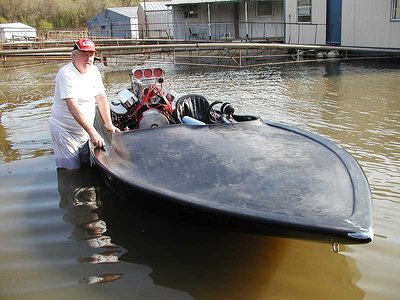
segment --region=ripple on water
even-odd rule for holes
[[[167,288],[155,286],[149,276],[151,269],[146,266],[120,262],[119,257],[126,253],[125,249],[112,243],[111,239],[106,233],[107,224],[97,214],[98,206],[94,203],[87,203],[85,197],[69,206],[65,206],[66,202],[61,200],[58,185],[60,179],[55,169],[53,159],[49,156],[35,159],[27,159],[7,164],[0,164],[0,187],[2,191],[0,217],[0,297],[5,296],[14,299],[55,299],[61,296],[67,299],[87,297],[99,299],[108,299],[115,296],[127,299],[135,295],[146,293],[151,297],[173,299],[188,299],[187,294]],[[117,285],[106,289],[104,283]],[[100,284],[101,288],[90,288]]]
[[[242,69],[221,69],[167,66],[165,86],[177,91],[204,94],[211,100],[227,101],[233,104],[237,112],[256,114],[267,120],[292,124],[318,133],[340,144],[356,158],[364,169],[371,186],[374,204],[375,240],[369,245],[345,246],[343,253],[330,255],[325,245],[281,239],[251,238],[217,234],[214,243],[209,236],[202,237],[178,228],[173,230],[169,221],[163,226],[146,218],[150,233],[142,231],[142,227],[137,228],[134,236],[123,226],[117,227],[122,215],[118,215],[111,221],[99,217],[96,203],[87,203],[81,198],[78,202],[62,201],[58,188],[58,177],[50,154],[51,148],[47,125],[53,90],[53,79],[58,66],[21,70],[8,70],[7,76],[0,76],[0,107],[2,111],[0,127],[0,189],[0,297],[18,299],[86,299],[135,298],[186,299],[190,297],[187,293],[155,285],[152,278],[168,285],[191,291],[195,295],[212,295],[219,300],[241,288],[243,298],[292,298],[307,299],[316,293],[324,298],[363,299],[397,299],[400,240],[398,236],[399,221],[400,127],[400,94],[398,62],[366,62],[316,63]],[[113,93],[129,85],[129,77],[125,70],[122,75],[117,72],[104,73],[108,92]],[[258,256],[251,265],[249,257],[256,252]],[[220,255],[215,257],[215,250],[220,250]],[[116,238],[124,247],[115,244]],[[188,250],[195,255],[189,257]]]

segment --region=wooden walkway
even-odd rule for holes
[[[205,43],[164,40],[150,40],[104,39],[95,41],[97,45],[99,59],[106,65],[119,65],[124,64],[131,65],[148,61],[159,61],[177,64],[200,65],[208,65],[228,67],[246,67],[270,64],[306,61],[328,58],[335,59],[343,59],[372,57],[376,58],[387,57],[400,57],[400,49],[331,46],[323,45],[306,45],[275,43],[236,42],[220,43]],[[73,41],[58,41],[42,43],[18,43],[2,44],[0,49],[1,67],[7,67],[32,63],[45,63],[70,59]]]

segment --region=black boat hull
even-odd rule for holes
[[[287,237],[316,240],[331,243],[368,243],[373,239],[372,220],[372,201],[368,182],[360,166],[348,152],[323,137],[289,126],[263,122],[259,120],[227,125],[221,124],[198,126],[180,124],[153,129],[144,129],[109,135],[98,118],[95,126],[106,139],[106,149],[91,148],[92,159],[104,173],[111,188],[122,197],[167,213],[175,213],[233,230]]]

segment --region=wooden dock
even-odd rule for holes
[[[123,64],[132,65],[139,62],[152,61],[159,61],[177,64],[200,65],[207,65],[238,68],[280,63],[308,61],[318,59],[343,59],[371,57],[375,58],[390,57],[400,57],[400,49],[331,46],[325,45],[302,45],[296,44],[244,42],[222,42],[216,43],[163,40],[153,40],[103,39],[94,41],[97,45],[99,59],[106,65],[119,65]],[[2,44],[0,54],[2,67],[18,66],[22,64],[54,62],[70,59],[73,41],[56,41],[43,43],[18,43]]]

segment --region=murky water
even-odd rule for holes
[[[52,101],[54,76],[60,64],[0,70],[0,299],[398,299],[400,268],[400,206],[400,60],[370,61],[322,62],[263,67],[241,70],[175,66],[166,66],[166,87],[176,90],[204,94],[212,100],[230,101],[239,112],[261,115],[264,119],[292,124],[321,134],[342,145],[358,159],[370,182],[374,200],[375,241],[366,245],[341,246],[339,254],[334,253],[328,245],[311,242],[232,233],[209,229],[180,221],[122,202],[107,188],[93,171],[83,169],[77,173],[57,172],[52,158],[47,122]],[[130,81],[126,71],[103,70],[109,95],[127,86]]]

